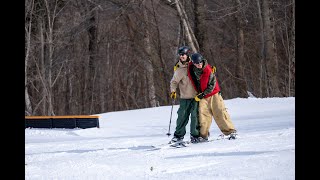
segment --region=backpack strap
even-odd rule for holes
[[[180,67],[179,66],[178,62],[180,61],[176,62],[176,64],[174,66],[174,71],[178,70],[176,69]]]

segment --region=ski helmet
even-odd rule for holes
[[[193,63],[193,64],[197,64],[201,63],[204,59],[202,55],[198,53],[194,53],[193,55],[192,53],[191,59]]]
[[[190,56],[191,51],[189,47],[187,46],[183,46],[178,49],[178,53],[179,55],[182,54],[187,54],[185,55]]]

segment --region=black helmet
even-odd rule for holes
[[[191,51],[189,47],[187,46],[183,46],[178,49],[178,53],[179,55],[182,54],[187,54],[185,55],[190,56]]]
[[[202,55],[198,53],[194,53],[193,55],[192,53],[191,59],[193,63],[193,64],[197,64],[201,63],[204,59]]]

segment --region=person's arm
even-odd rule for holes
[[[209,81],[206,89],[202,92],[198,94],[195,98],[196,101],[200,101],[205,96],[210,93],[212,92],[215,87],[216,83],[216,76],[211,72],[209,76]]]
[[[210,73],[209,80],[207,87],[204,91],[204,93],[203,91],[204,96],[212,92],[215,87],[216,83],[216,76],[212,73]]]
[[[181,74],[180,76],[181,73],[179,73],[179,70],[176,70],[174,73],[174,74],[170,82],[170,92],[175,92],[178,87],[178,85],[182,78]]]

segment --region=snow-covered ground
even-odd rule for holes
[[[99,114],[100,128],[78,129],[25,129],[25,179],[30,180],[44,179],[71,180],[151,180],[155,179],[172,180],[182,179],[187,180],[210,180],[214,179],[221,180],[295,180],[295,97],[288,98],[237,98],[224,101],[240,137],[235,140],[219,140],[207,143],[193,144],[185,148],[168,148],[166,144],[173,136],[167,137],[169,125],[171,106],[166,106],[126,111],[122,111]],[[174,134],[178,105],[174,105],[170,133]],[[216,138],[221,132],[213,121],[210,131],[212,138]],[[162,146],[161,150],[153,150],[151,146]],[[189,140],[189,123],[185,139]]]

